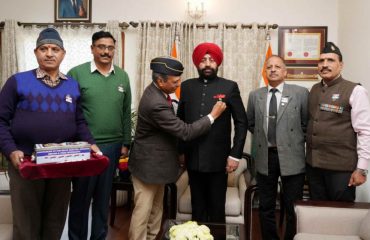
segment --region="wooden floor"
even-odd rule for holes
[[[128,233],[132,211],[126,206],[122,207],[117,207],[116,213],[116,217],[114,227],[109,226],[107,240],[128,240]],[[252,226],[252,239],[255,240],[261,240],[260,228],[259,223],[258,215],[258,211],[256,208],[254,211],[253,209]],[[277,219],[278,217],[278,212],[277,214]]]
[[[106,239],[109,240],[128,240],[128,233],[130,222],[132,210],[126,206],[122,207],[117,207],[116,212],[116,216],[114,225],[112,228],[109,224],[108,231],[108,235]]]

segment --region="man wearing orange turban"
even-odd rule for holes
[[[181,96],[178,108],[178,116],[187,123],[191,123],[206,115],[212,107],[218,101],[222,101],[226,103],[227,107],[220,117],[215,121],[210,132],[191,141],[181,144],[181,150],[184,154],[182,157],[188,171],[191,192],[192,214],[192,219],[201,222],[214,222],[225,223],[225,207],[227,183],[227,174],[235,170],[238,166],[238,162],[242,156],[247,130],[247,120],[244,106],[241,99],[239,89],[237,83],[217,76],[218,68],[223,60],[223,53],[219,46],[213,43],[202,43],[195,48],[192,57],[194,64],[197,68],[199,74],[198,78],[189,79],[183,82],[181,86]],[[231,146],[231,119],[233,119],[234,125],[234,133],[233,146]]]

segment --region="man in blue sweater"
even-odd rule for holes
[[[43,240],[60,239],[64,227],[70,195],[71,183],[70,178],[60,178],[31,180],[23,178],[20,174],[19,167],[24,157],[33,153],[35,144],[56,143],[76,141],[82,140],[91,143],[93,152],[99,151],[85,121],[80,104],[80,92],[78,84],[75,80],[61,73],[58,68],[64,57],[65,53],[62,40],[55,29],[47,28],[41,32],[37,40],[34,52],[39,65],[37,69],[15,74],[8,79],[0,93],[0,151],[10,160],[9,169],[11,198],[13,214],[13,240],[38,239]]]

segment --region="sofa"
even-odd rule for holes
[[[297,201],[295,204],[297,234],[295,235],[294,240],[370,240],[370,203],[354,203],[340,202],[318,201]]]
[[[0,240],[11,240],[12,238],[12,226],[13,228],[12,221],[12,208],[11,204],[10,195],[8,191],[1,191],[0,194],[0,207],[1,211],[0,218]]]
[[[244,223],[244,217],[245,193],[246,189],[250,184],[252,178],[247,166],[250,161],[250,155],[245,153],[240,161],[237,169],[232,173],[228,175],[228,183],[226,195],[226,205],[225,203],[226,221],[228,223],[237,223],[241,224]],[[190,220],[192,211],[191,204],[191,196],[187,171],[184,171],[180,176],[176,183],[177,193],[177,205],[176,220]]]

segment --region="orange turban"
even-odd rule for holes
[[[222,63],[223,59],[223,55],[222,51],[219,46],[213,43],[210,43],[207,42],[199,44],[195,49],[194,49],[192,57],[194,65],[198,67],[203,57],[207,54],[209,54],[216,62],[218,66]]]

